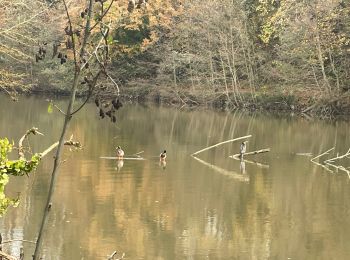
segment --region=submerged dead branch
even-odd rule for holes
[[[241,159],[238,155],[238,158],[237,156],[233,157],[230,156],[230,158],[243,162],[251,164],[255,164],[254,165],[259,167],[262,168],[269,168],[270,166],[266,164],[261,163],[254,161],[243,159],[242,161]]]
[[[108,258],[107,260],[120,260],[124,259],[125,253],[121,253],[123,254],[119,257],[117,257],[117,251],[114,251]]]
[[[332,148],[326,151],[315,157],[310,160],[310,161],[314,162],[314,160],[319,158],[322,157],[322,156],[327,154],[331,151],[335,149],[335,147]]]
[[[334,161],[339,160],[345,158],[349,158],[350,154],[350,149],[344,154],[339,156],[338,154],[336,157],[326,160],[325,160],[321,163],[315,161],[315,159],[317,159],[326,154],[327,154],[334,149],[336,148],[334,147],[325,152],[311,159],[310,161],[315,164],[322,167],[323,168],[332,173],[334,173],[335,172],[330,169],[329,170],[329,166],[337,170],[340,170],[346,172],[350,180],[350,170],[349,170],[345,167],[342,165],[336,165],[335,166]]]
[[[190,155],[194,156],[202,152],[213,148],[221,145],[224,144],[231,142],[239,141],[240,140],[249,138],[253,135],[249,135],[245,136],[236,138],[221,142],[205,148],[196,152]]]
[[[209,163],[194,156],[192,156],[194,159],[212,169],[224,175],[239,181],[245,182],[249,182],[249,180],[250,180],[248,175],[239,174],[239,173],[233,171],[229,171],[212,164]]]
[[[343,166],[341,166],[335,165],[329,162],[325,162],[326,164],[336,169],[336,170],[340,170],[346,172],[350,180],[350,170],[347,169]]]

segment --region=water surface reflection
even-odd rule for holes
[[[55,202],[45,238],[45,259],[104,259],[115,250],[126,253],[128,259],[350,259],[350,185],[348,175],[341,173],[330,173],[310,162],[310,158],[297,153],[318,154],[334,146],[339,153],[345,153],[350,145],[350,124],[345,122],[308,121],[291,117],[278,117],[198,110],[194,111],[136,105],[125,105],[118,115],[117,125],[99,119],[95,107],[91,104],[75,117],[68,135],[72,134],[85,145],[81,152],[65,152],[55,195]],[[21,191],[21,202],[18,208],[10,209],[1,220],[1,231],[5,240],[16,239],[35,240],[48,188],[48,177],[53,162],[46,158],[35,174],[27,178],[12,178],[6,190],[9,196]],[[48,114],[45,100],[31,98],[15,103],[0,96],[0,136],[7,136],[16,140],[29,128],[35,125],[45,134],[45,138],[33,137],[29,140],[34,150],[40,151],[58,139],[61,123],[58,113]],[[258,164],[242,163],[227,157],[239,151],[239,142],[218,147],[202,153],[195,160],[190,154],[209,145],[248,134],[253,135],[248,144],[248,151],[271,147],[271,152],[254,157]],[[117,145],[122,146],[128,156],[142,151],[145,161],[133,160],[120,161],[100,159],[101,156],[113,156]],[[18,255],[21,241],[4,247],[10,252]],[[167,152],[166,165],[161,165],[158,156],[165,148]],[[26,259],[31,259],[33,244],[25,243]]]

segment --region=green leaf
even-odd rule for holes
[[[54,103],[50,102],[48,108],[48,110],[47,110],[50,115],[53,111],[53,104]]]

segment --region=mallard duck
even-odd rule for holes
[[[123,158],[124,154],[124,152],[119,145],[116,149],[116,155],[118,159],[119,159]]]
[[[167,155],[166,154],[166,150],[164,150],[160,155],[160,160],[165,160]]]
[[[245,141],[241,143],[240,148],[240,158],[243,158],[244,153],[246,153],[247,143],[249,141]]]

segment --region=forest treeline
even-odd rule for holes
[[[330,111],[344,113],[349,106],[350,86],[350,2],[346,0],[312,0],[306,1],[284,0],[229,0],[207,1],[147,0],[149,1],[117,1],[110,15],[110,36],[112,63],[109,71],[118,82],[122,94],[141,98],[148,97],[175,102],[190,104],[216,104],[222,106],[258,108],[264,106],[292,109],[309,110],[316,108],[326,113]],[[53,5],[53,1],[17,1],[0,0],[0,25],[0,89],[7,91],[13,88],[47,92],[64,93],[69,81],[72,76],[62,59],[52,58],[36,64],[40,48],[45,51],[44,55],[52,55],[52,42],[66,43],[60,29],[66,26],[62,20],[63,13]],[[84,1],[75,1],[72,7],[78,17],[82,12],[81,7]],[[111,96],[116,92],[106,84],[106,93]],[[80,90],[84,94],[84,85]],[[69,64],[71,57],[66,57]]]

